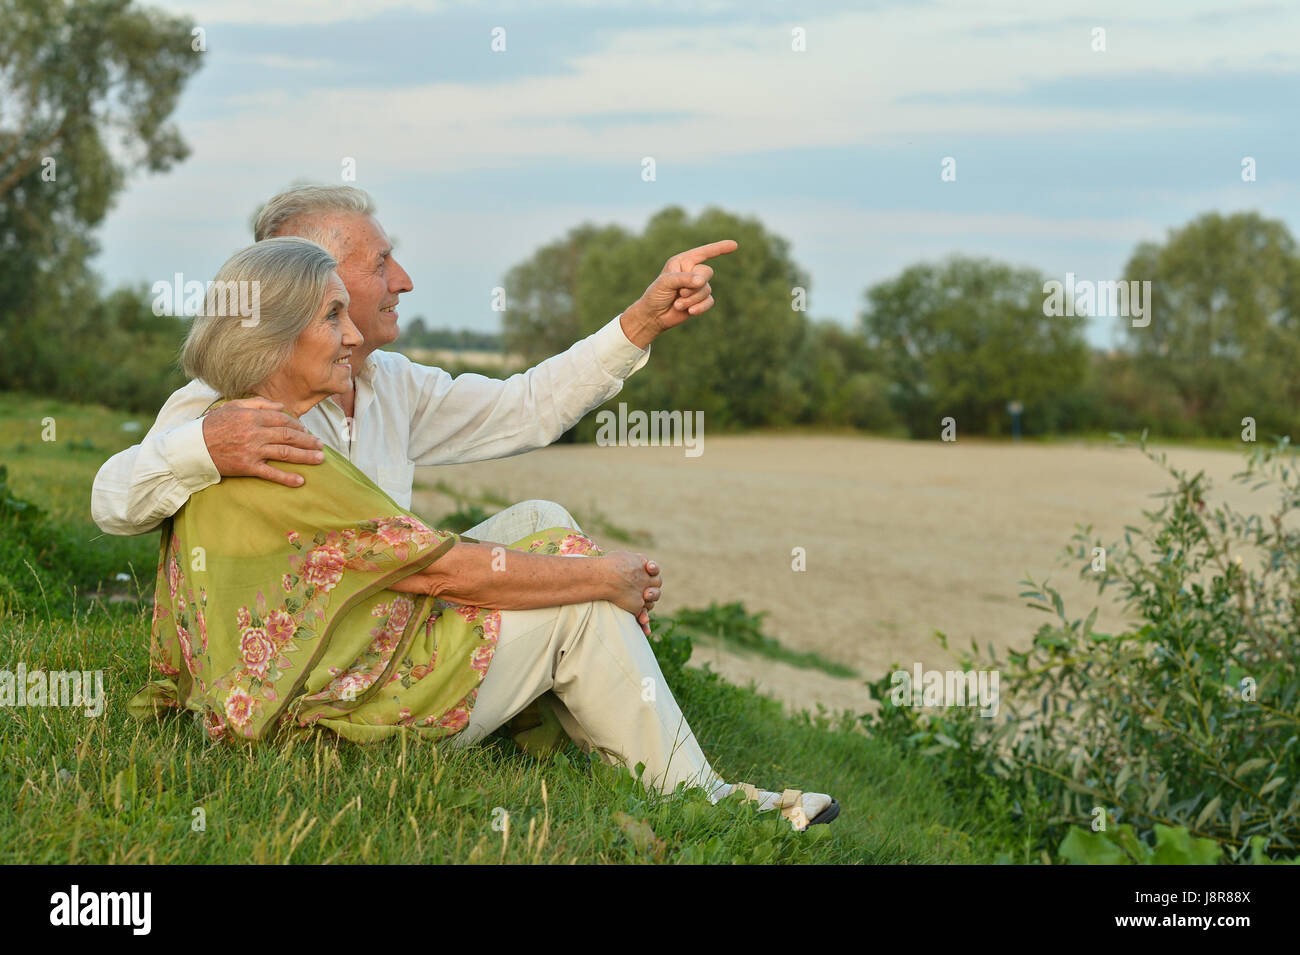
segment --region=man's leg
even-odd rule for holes
[[[449,741],[453,746],[473,745],[517,713],[539,695],[551,689],[562,703],[564,726],[586,750],[598,750],[606,762],[634,767],[637,762],[645,763],[644,783],[663,792],[671,792],[680,781],[713,792],[725,785],[710,766],[665,681],[654,654],[634,617],[608,601],[596,601],[546,609],[501,612],[501,628],[495,654],[482,683],[467,728]]]
[[[465,534],[478,540],[509,544],[547,528],[566,527],[583,533],[576,521],[563,506],[551,501],[535,499],[513,505],[466,531]],[[536,699],[537,709],[551,714],[569,737],[583,749],[590,750],[593,744],[584,735],[581,727],[572,717],[554,692],[548,689]],[[504,722],[517,714],[517,709],[505,718]]]
[[[581,529],[565,508],[554,502],[542,500],[529,500],[511,506],[466,531],[466,535],[482,541],[509,544],[549,527],[569,527],[581,533]]]

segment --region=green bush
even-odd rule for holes
[[[1205,473],[1189,475],[1147,450],[1144,432],[1140,450],[1170,474],[1176,486],[1162,493],[1163,505],[1101,554],[1089,528],[1080,528],[1069,551],[1102,591],[1113,587],[1144,623],[1115,636],[1093,631],[1096,609],[1085,619],[1069,619],[1058,591],[1026,581],[1031,605],[1057,618],[1039,628],[1028,650],[980,659],[978,648],[961,656],[963,668],[997,669],[1003,689],[999,716],[982,718],[976,708],[954,707],[935,715],[890,703],[889,676],[871,685],[872,696],[883,704],[868,726],[942,766],[944,773],[995,812],[1008,812],[1022,825],[1033,848],[1044,853],[1062,845],[1070,826],[1099,820],[1131,827],[1134,839],[1159,853],[1161,827],[1218,845],[1226,861],[1249,861],[1253,846],[1294,855],[1300,845],[1300,674],[1300,537],[1290,513],[1300,507],[1300,471],[1287,439],[1249,454],[1247,466],[1235,479],[1277,489],[1277,505],[1267,517],[1238,513],[1225,504],[1208,507]]]
[[[93,543],[70,524],[53,519],[40,507],[15,495],[9,487],[7,466],[0,464],[0,612],[21,610],[68,611],[75,603],[75,595],[101,591],[103,584],[125,573],[131,581],[117,582],[115,586],[135,592],[137,582],[147,591],[152,588],[157,558],[157,536],[150,535],[133,538],[99,536]]]

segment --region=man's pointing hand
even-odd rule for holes
[[[726,239],[688,250],[668,259],[661,273],[638,300],[624,312],[621,321],[624,333],[633,344],[644,349],[662,332],[708,310],[714,303],[709,282],[714,270],[704,263],[709,259],[735,251],[738,247],[736,240]]]

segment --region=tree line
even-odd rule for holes
[[[1201,215],[1157,241],[1137,245],[1118,280],[1074,285],[1072,276],[1056,276],[990,259],[959,256],[914,265],[864,291],[861,308],[851,328],[806,314],[811,279],[789,255],[789,243],[757,222],[711,207],[693,219],[675,206],[655,215],[642,233],[584,224],[509,271],[503,343],[532,364],[588,334],[626,305],[627,288],[663,264],[664,251],[691,247],[723,236],[738,239],[741,252],[715,263],[718,300],[713,309],[655,341],[653,360],[631,378],[615,401],[646,409],[703,409],[711,430],[799,426],[841,427],[917,437],[936,437],[948,416],[963,434],[1002,435],[1011,431],[1010,403],[1021,405],[1024,434],[1054,434],[1140,430],[1171,437],[1237,436],[1248,418],[1259,435],[1292,433],[1300,422],[1300,256],[1286,224],[1251,212]],[[1085,313],[1062,305],[1062,290],[1095,307],[1120,302],[1118,348],[1102,349],[1088,345]],[[596,425],[588,418],[574,430],[576,439],[591,439]]]

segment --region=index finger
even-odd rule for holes
[[[673,271],[689,271],[698,263],[711,258],[730,253],[738,249],[738,244],[735,240],[727,239],[703,245],[689,250],[680,254],[676,257],[682,263],[682,267],[673,269]]]

